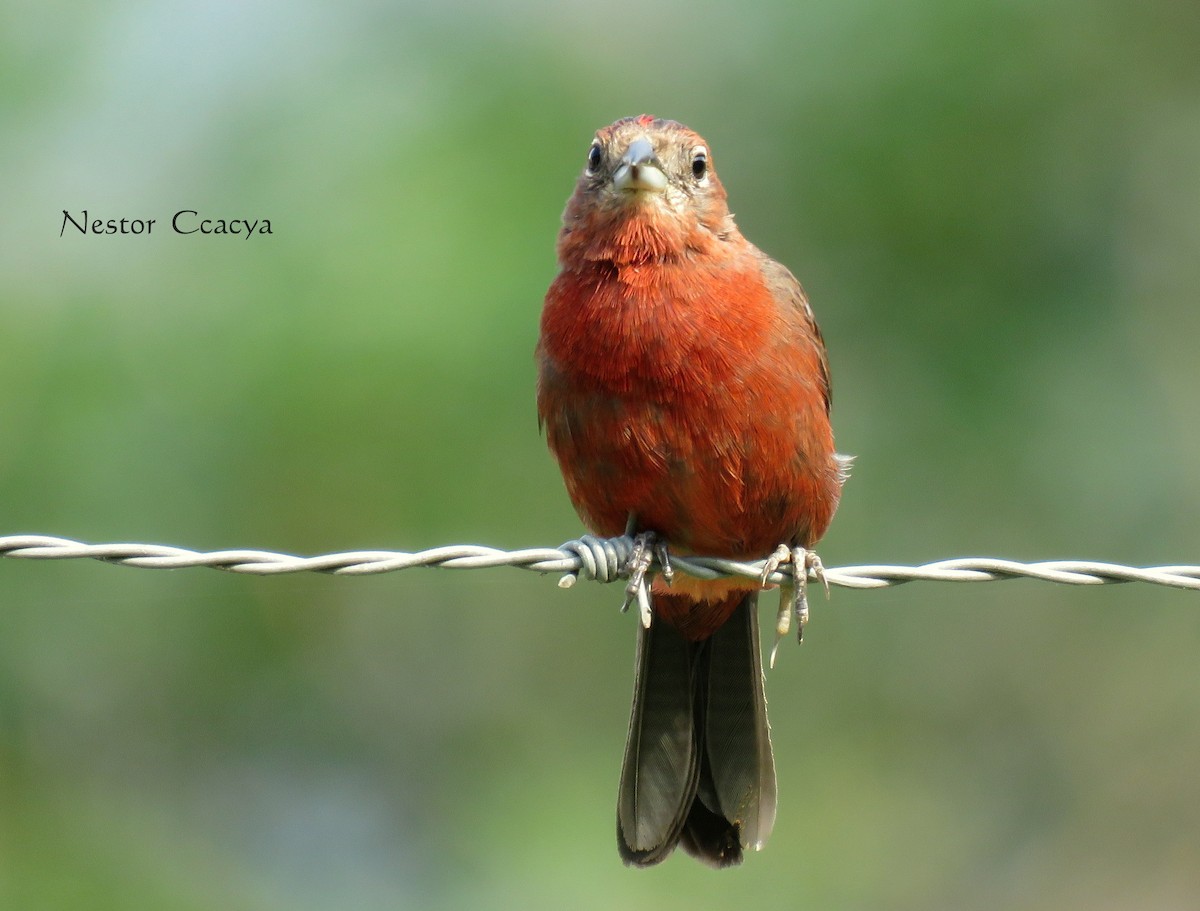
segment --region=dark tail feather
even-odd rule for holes
[[[692,671],[697,645],[684,639],[672,626],[658,620],[647,630],[639,627],[634,698],[618,797],[618,845],[623,860],[628,864],[647,866],[660,862],[674,849],[696,790],[699,762],[694,726]]]
[[[749,595],[728,620],[706,643],[696,673],[696,719],[702,759],[697,794],[683,833],[682,845],[690,854],[718,868],[741,862],[743,848],[761,849],[772,829],[776,811],[776,781],[766,708],[755,595]]]
[[[754,595],[747,595],[715,635],[700,642],[689,642],[667,623],[659,621],[639,633],[635,692],[618,801],[618,838],[620,854],[626,863],[644,866],[660,862],[681,842],[686,851],[709,865],[721,867],[741,862],[743,847],[761,848],[770,832],[775,816],[775,778],[766,713]]]

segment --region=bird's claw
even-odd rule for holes
[[[763,582],[782,565],[788,562],[792,564],[791,579],[780,585],[780,600],[776,625],[776,639],[770,654],[770,666],[773,667],[780,642],[790,630],[793,617],[797,620],[797,640],[802,643],[804,626],[810,617],[807,597],[808,579],[810,573],[824,588],[827,599],[829,595],[829,586],[822,562],[816,553],[805,548],[780,545],[766,562],[763,574]]]
[[[811,573],[814,578],[821,583],[827,600],[831,597],[830,585],[822,561],[815,552],[805,550],[805,574]]]
[[[636,587],[644,583],[645,576],[653,564],[655,557],[655,549],[657,545],[657,536],[652,532],[642,532],[634,537],[632,549],[626,561],[624,569],[630,578],[626,590],[628,594],[632,595]]]
[[[766,559],[760,578],[760,587],[766,588],[770,577],[783,565],[790,561],[792,557],[791,548],[785,544],[780,544],[772,554]]]
[[[666,585],[671,586],[674,578],[674,570],[671,564],[669,550],[665,541],[661,539],[656,539],[653,548],[655,557],[659,565],[660,572]]]
[[[640,617],[643,627],[649,629],[652,619],[652,610],[646,577],[653,565],[657,561],[665,582],[670,586],[674,573],[670,563],[666,542],[653,532],[648,531],[637,534],[634,538],[634,544],[625,566],[629,579],[626,589],[626,597],[621,610],[626,611],[635,599],[638,603]]]

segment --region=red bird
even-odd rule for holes
[[[812,548],[827,528],[837,506],[848,460],[835,453],[829,417],[830,385],[825,345],[801,286],[790,272],[745,240],[734,223],[706,141],[682,124],[645,115],[618,121],[597,132],[564,217],[556,248],[561,270],[546,294],[538,350],[538,413],[578,514],[597,536],[617,536],[632,528],[644,550],[669,546],[674,553],[754,559]],[[617,807],[618,847],[624,862],[645,867],[663,860],[677,846],[718,868],[741,862],[743,847],[761,848],[774,823],[776,788],[761,669],[755,583],[742,580],[703,581],[677,575],[669,587],[659,574],[651,585],[656,622],[639,632],[635,689]]]

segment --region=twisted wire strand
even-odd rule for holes
[[[607,583],[621,579],[634,542],[627,536],[605,539],[586,535],[555,548],[531,548],[512,551],[477,545],[448,545],[411,553],[394,551],[355,551],[305,557],[259,550],[227,550],[203,552],[159,544],[127,543],[88,544],[63,538],[41,535],[0,536],[0,557],[19,559],[91,559],[132,567],[158,569],[205,567],[249,575],[270,575],[313,572],[341,575],[372,575],[423,566],[450,569],[471,569],[510,566],[540,573],[561,573],[561,587],[570,587],[579,577]],[[1095,561],[1064,560],[1024,563],[1002,559],[963,557],[914,566],[864,565],[825,568],[824,576],[829,585],[862,589],[884,588],[913,581],[980,582],[1025,578],[1065,584],[1088,585],[1138,582],[1200,591],[1200,566],[1181,565],[1138,567]],[[743,562],[716,558],[671,556],[672,568],[704,580],[725,577],[761,578],[765,560]],[[767,577],[769,584],[786,584],[792,581],[791,565],[784,565]]]

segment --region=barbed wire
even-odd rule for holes
[[[247,575],[271,575],[313,572],[340,575],[373,575],[418,567],[473,569],[508,566],[536,572],[562,574],[558,585],[569,588],[580,577],[608,583],[626,577],[625,566],[634,543],[629,536],[605,539],[586,535],[553,548],[540,547],[509,551],[478,545],[448,545],[415,552],[385,551],[354,551],[305,557],[267,551],[239,549],[203,552],[159,544],[119,543],[91,544],[45,535],[0,535],[0,557],[19,559],[89,559],[146,569],[172,569],[203,567]],[[1067,560],[1026,563],[987,557],[963,557],[916,565],[855,565],[823,569],[824,581],[833,586],[862,589],[884,588],[914,581],[981,582],[1025,578],[1065,584],[1088,585],[1139,582],[1200,591],[1200,566],[1183,565],[1140,567],[1093,561]],[[701,579],[732,577],[761,580],[766,560],[748,561],[670,555],[671,568]],[[767,584],[788,585],[793,581],[791,565],[783,565],[766,577]]]

